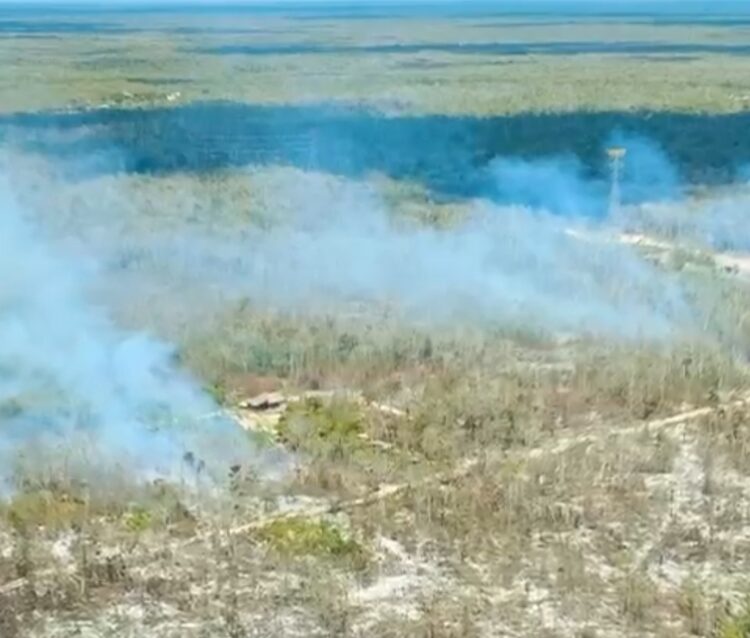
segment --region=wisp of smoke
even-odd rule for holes
[[[502,205],[514,204],[547,211],[556,215],[578,219],[583,217],[603,219],[610,213],[608,197],[611,185],[610,178],[594,177],[576,156],[553,156],[534,160],[500,157],[490,162],[486,171],[487,195]],[[608,139],[607,148],[620,147],[627,151],[619,176],[619,190],[622,205],[678,199],[682,194],[680,175],[662,149],[649,139],[617,130]],[[604,148],[600,156],[605,157]]]
[[[637,204],[648,201],[657,202],[679,200],[683,194],[682,180],[677,170],[664,151],[655,143],[649,139],[638,135],[616,131],[609,137],[608,147],[623,147],[627,152],[624,160],[620,177],[620,190],[624,204]]]
[[[93,471],[118,467],[133,477],[178,477],[184,472],[183,457],[189,451],[205,461],[207,473],[219,478],[231,464],[251,462],[258,459],[247,435],[223,417],[210,417],[218,408],[192,381],[174,367],[169,347],[146,336],[124,333],[111,324],[103,311],[86,301],[86,268],[62,257],[16,206],[5,184],[0,183],[0,374],[0,481],[12,488],[15,467],[21,460],[27,469],[48,450],[69,478],[87,479]],[[24,461],[17,456],[23,450],[32,455]]]
[[[708,198],[695,198],[677,202],[648,203],[629,211],[628,217],[618,220],[625,231],[654,235],[686,246],[715,251],[750,251],[750,233],[747,228],[750,217],[750,188],[742,185],[736,185],[725,191]]]
[[[495,201],[504,204],[520,204],[535,209],[542,209],[560,215],[570,217],[600,217],[606,214],[606,183],[586,178],[583,167],[577,157],[552,157],[534,161],[527,161],[516,158],[498,158],[490,163],[489,170],[491,178],[489,194]]]

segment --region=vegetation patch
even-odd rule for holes
[[[138,534],[145,532],[154,525],[154,519],[152,513],[147,509],[143,507],[137,506],[125,513],[122,520],[127,530],[133,533]]]
[[[66,492],[57,492],[50,490],[34,490],[36,491],[21,492],[5,505],[0,506],[0,517],[8,521],[12,527],[18,531],[29,531],[40,528],[56,531],[79,526],[85,521],[90,512],[88,507],[84,500]]]
[[[185,506],[177,489],[162,484],[150,486],[124,485],[118,490],[102,493],[84,490],[79,486],[62,487],[55,485],[28,486],[20,490],[8,501],[0,503],[0,519],[19,533],[26,534],[39,530],[54,532],[83,529],[95,521],[116,524],[126,531],[137,534],[150,530],[167,530],[171,533],[191,535],[197,521]]]
[[[354,402],[341,399],[335,399],[327,403],[317,398],[309,398],[301,402],[292,404],[277,425],[279,438],[292,449],[301,449],[313,452],[324,452],[334,456],[343,454],[345,450],[356,447],[361,443],[360,436],[363,432],[364,420],[361,407]]]
[[[717,638],[746,638],[750,637],[750,600],[748,600],[743,607],[741,612],[723,621],[720,625]]]
[[[356,568],[363,569],[369,562],[369,554],[365,548],[355,540],[346,536],[338,527],[328,521],[312,520],[301,517],[291,517],[273,521],[262,527],[257,534],[259,539],[281,555],[289,557],[310,556],[347,562]]]

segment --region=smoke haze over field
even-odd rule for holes
[[[230,229],[212,221],[224,214],[205,201],[196,206],[199,191],[175,193],[181,211],[201,209],[203,217],[164,232],[147,226],[155,220],[131,221],[139,215],[134,194],[111,180],[84,182],[76,196],[77,210],[57,210],[47,217],[62,240],[74,235],[106,268],[103,288],[107,288],[106,277],[127,275],[130,281],[200,294],[199,289],[229,301],[248,298],[258,305],[304,312],[337,312],[351,303],[385,305],[419,323],[471,322],[543,331],[631,338],[661,338],[691,326],[691,314],[673,277],[643,260],[633,249],[614,243],[581,239],[607,229],[608,182],[588,177],[575,157],[530,160],[499,158],[489,164],[482,181],[490,185],[487,199],[466,200],[459,218],[444,229],[400,219],[374,183],[285,168],[272,168],[246,173],[248,183],[267,173],[274,176],[264,199],[252,201],[255,209],[242,212],[251,223]],[[647,140],[617,133],[612,140],[629,148],[634,168],[622,174],[622,195],[627,202],[678,196],[679,178],[661,151]],[[166,195],[155,206],[156,214],[166,218],[170,204]],[[265,210],[263,225],[254,224],[258,209]],[[243,209],[242,199],[219,204]],[[105,219],[97,204],[110,211]]]
[[[249,193],[265,178],[273,186],[246,211],[247,200],[203,195],[198,181],[191,189],[166,187],[167,177],[148,178],[152,194],[144,199],[141,177],[93,177],[72,182],[42,170],[47,160],[27,162],[10,154],[4,165],[15,174],[0,190],[0,306],[0,408],[3,416],[0,461],[5,469],[23,446],[57,446],[83,440],[101,464],[137,467],[144,474],[176,475],[185,452],[196,450],[218,474],[233,460],[258,459],[243,433],[223,419],[200,420],[217,407],[175,367],[170,347],[148,336],[122,331],[108,317],[110,310],[132,307],[147,288],[167,315],[174,300],[195,319],[246,299],[257,307],[307,314],[335,314],[351,308],[392,308],[402,320],[432,327],[460,324],[565,335],[664,341],[694,332],[697,322],[676,275],[645,260],[636,249],[612,240],[626,224],[645,225],[646,217],[608,217],[609,183],[588,177],[576,158],[496,158],[484,170],[493,185],[488,198],[468,199],[450,222],[438,226],[401,215],[374,180],[355,180],[285,167],[256,168],[233,176],[249,182]],[[659,206],[682,211],[680,178],[661,151],[647,140],[616,134],[611,141],[627,148],[632,165],[622,173],[622,196],[628,202],[664,200]],[[729,200],[717,203],[711,227],[694,222],[689,227],[695,236],[715,237],[735,212]],[[225,211],[216,206],[234,206],[232,225],[223,223]],[[92,299],[106,300],[108,308],[97,307]],[[22,211],[14,196],[26,203]]]
[[[75,475],[79,453],[97,469],[127,468],[128,474],[176,476],[185,452],[198,449],[212,471],[222,471],[230,462],[250,459],[252,451],[247,436],[222,418],[205,419],[206,415],[215,412],[216,406],[187,378],[174,368],[169,347],[143,335],[124,333],[109,322],[105,313],[86,299],[87,267],[60,256],[18,209],[5,182],[0,182],[0,308],[0,407],[2,422],[0,444],[0,480],[11,481],[19,450],[31,445],[36,456],[45,448],[60,452],[57,462]]]
[[[128,269],[166,274],[166,279],[221,287],[228,298],[248,297],[256,304],[303,312],[335,312],[350,303],[386,304],[407,318],[423,323],[471,322],[546,331],[626,337],[660,338],[690,322],[676,283],[643,260],[629,248],[612,243],[590,243],[568,233],[572,227],[589,232],[585,219],[572,219],[522,205],[502,206],[477,201],[466,219],[447,230],[393,222],[384,204],[368,185],[329,181],[323,176],[297,173],[289,176],[287,185],[276,196],[298,214],[269,229],[250,228],[232,238],[180,233],[127,244],[124,254],[129,255]]]

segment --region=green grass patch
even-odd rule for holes
[[[750,638],[750,598],[742,608],[741,612],[725,620],[721,623],[717,634],[717,638]]]
[[[122,522],[127,530],[135,534],[140,534],[150,529],[154,526],[154,518],[153,513],[148,509],[137,505],[123,515]]]
[[[258,538],[280,554],[287,557],[297,557],[308,556],[343,561],[359,569],[363,569],[369,562],[369,555],[365,547],[352,538],[348,538],[338,527],[328,521],[310,520],[300,517],[291,517],[270,522],[259,530]]]
[[[181,496],[176,489],[166,484],[159,484],[144,487],[132,485],[109,486],[108,491],[101,492],[82,489],[78,486],[62,487],[55,485],[32,485],[22,488],[8,500],[0,503],[0,520],[22,535],[39,529],[54,533],[72,529],[80,529],[94,522],[113,522],[129,533],[139,534],[151,529],[166,529],[180,535],[190,535],[194,530],[196,520],[182,502]],[[102,485],[107,486],[106,480],[102,480]]]
[[[20,493],[4,505],[0,505],[0,518],[7,520],[10,525],[19,532],[26,532],[38,528],[42,528],[57,531],[82,525],[90,514],[90,510],[85,501],[71,494],[56,492],[49,490],[40,490]]]
[[[277,427],[278,437],[290,448],[322,453],[332,456],[342,456],[346,451],[356,447],[361,443],[360,436],[363,432],[364,418],[361,407],[353,402],[342,399],[335,399],[327,403],[316,398],[310,398],[298,403],[292,404],[280,421]]]

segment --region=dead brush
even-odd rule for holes
[[[620,609],[623,616],[627,623],[640,627],[645,627],[650,620],[655,604],[655,588],[653,583],[646,573],[634,572],[626,576],[619,589]]]
[[[742,387],[746,379],[746,371],[726,353],[698,344],[687,344],[661,351],[643,347],[626,351],[613,346],[602,352],[593,351],[589,356],[584,355],[571,382],[571,391],[590,397],[590,404],[604,417],[623,414],[640,419],[648,419],[686,405],[703,405],[716,400],[723,393]]]
[[[698,581],[693,578],[688,578],[681,586],[677,599],[677,607],[685,622],[685,628],[690,635],[711,638],[717,635],[716,631],[724,617],[723,605],[716,599],[712,599],[703,589]]]
[[[20,638],[21,634],[21,626],[23,621],[19,612],[13,602],[5,597],[0,597],[0,634],[5,638]]]
[[[132,499],[132,493],[120,492],[121,501],[101,510],[104,530],[116,527],[129,538],[139,539],[132,555],[103,554],[91,520],[83,521],[87,532],[76,572],[84,583],[75,596],[91,610],[103,609],[110,596],[137,594],[150,604],[161,602],[175,606],[187,617],[211,618],[210,628],[230,636],[252,636],[263,603],[286,615],[292,609],[310,623],[307,635],[357,635],[358,616],[344,592],[365,573],[377,574],[377,566],[363,570],[344,542],[314,525],[316,518],[348,518],[354,540],[364,548],[379,535],[397,540],[410,554],[417,552],[452,574],[477,572],[456,582],[478,597],[488,582],[513,590],[519,579],[532,576],[560,598],[563,612],[591,621],[576,601],[603,598],[615,604],[633,632],[651,626],[651,584],[619,575],[634,570],[623,547],[636,545],[655,505],[649,500],[648,481],[670,471],[675,451],[669,425],[641,427],[645,397],[655,398],[654,415],[687,402],[705,406],[704,390],[721,394],[732,387],[732,376],[718,374],[723,362],[698,359],[695,370],[666,354],[622,353],[594,344],[573,353],[563,366],[549,363],[538,351],[522,355],[543,360],[519,364],[519,354],[498,343],[464,353],[437,340],[420,356],[415,338],[413,348],[390,354],[367,372],[374,379],[398,365],[410,366],[429,354],[430,363],[409,367],[411,388],[393,386],[404,414],[377,419],[360,405],[300,405],[280,427],[305,462],[296,482],[286,486],[287,497],[313,493],[325,500],[314,501],[302,524],[287,516],[274,519],[275,496],[268,499],[268,513],[260,514],[254,483],[232,492],[233,505],[220,514],[209,507],[191,512],[166,485],[158,497]],[[435,598],[449,613],[430,607],[416,619],[397,619],[377,625],[382,635],[456,637],[481,635],[481,604],[450,590]],[[606,583],[599,579],[595,560],[607,560],[619,574]],[[356,365],[364,375],[366,360],[356,358],[357,343],[344,366]],[[376,449],[360,437],[364,434],[384,439],[388,446]],[[38,535],[40,526],[24,525],[31,538]],[[683,376],[672,384],[668,377],[678,368]],[[213,545],[203,534],[215,524]],[[332,582],[310,574],[323,571],[331,576]],[[268,635],[273,635],[273,622],[263,620]],[[45,508],[26,519],[48,517]],[[151,571],[140,564],[144,557],[153,562]],[[578,538],[590,539],[591,545],[575,544]],[[284,545],[288,530],[296,540]],[[99,506],[90,499],[91,517]],[[164,581],[154,580],[157,568]]]
[[[414,614],[400,616],[396,615],[381,619],[367,630],[366,635],[376,635],[385,638],[480,638],[483,634],[481,625],[482,605],[481,601],[458,592],[441,589],[421,598]]]
[[[728,459],[736,470],[744,474],[750,473],[750,429],[747,424],[750,413],[747,406],[739,406],[726,407],[716,411],[706,417],[701,425],[701,440],[708,449],[713,450]]]
[[[680,446],[673,436],[661,431],[652,436],[645,430],[642,435],[637,438],[633,444],[633,453],[639,458],[634,469],[638,472],[648,474],[667,474],[672,470],[675,458],[679,452]]]

